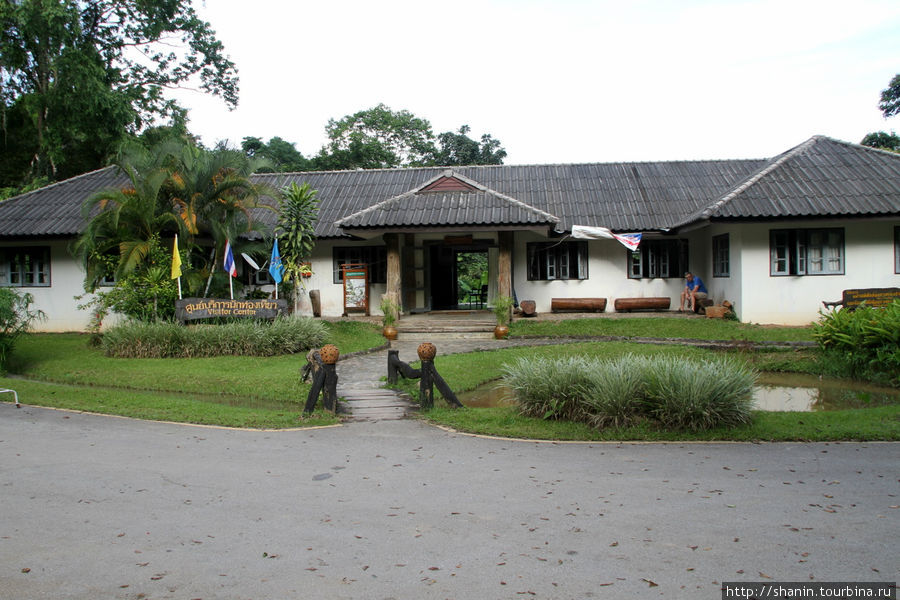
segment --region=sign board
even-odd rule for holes
[[[827,307],[842,306],[851,310],[857,308],[864,302],[866,306],[873,307],[884,307],[896,300],[900,300],[900,288],[867,288],[865,289],[851,289],[843,290],[841,301],[833,302],[822,302]]]
[[[341,268],[343,278],[344,294],[344,315],[346,316],[349,311],[360,311],[369,314],[369,305],[368,268],[366,264],[343,264]]]
[[[191,320],[213,318],[245,318],[272,319],[287,312],[288,305],[286,299],[222,299],[200,298],[189,298],[175,301],[176,318],[182,322]]]

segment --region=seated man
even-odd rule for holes
[[[685,272],[685,288],[681,295],[681,305],[679,312],[684,312],[686,300],[689,304],[689,308],[693,313],[696,309],[696,304],[698,299],[705,299],[708,295],[707,289],[701,279],[690,272]]]

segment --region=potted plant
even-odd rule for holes
[[[389,340],[396,340],[398,333],[394,324],[397,319],[399,308],[390,296],[386,294],[381,299],[380,307],[383,314],[382,320],[383,326],[383,336]]]
[[[511,310],[514,304],[513,298],[506,296],[498,296],[495,300],[493,311],[497,320],[497,324],[495,328],[494,333],[496,339],[505,339],[509,333],[509,324],[511,320]]]

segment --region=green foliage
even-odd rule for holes
[[[865,136],[860,143],[866,146],[897,152],[900,152],[900,137],[892,132],[889,134],[880,130],[879,132],[870,133]]]
[[[315,226],[318,216],[318,205],[317,192],[306,183],[299,185],[292,183],[281,191],[281,208],[276,232],[279,240],[279,249],[286,279],[294,282],[294,298],[295,312],[298,308],[300,292],[303,288],[302,283],[302,275],[305,271],[305,265],[315,242]]]
[[[362,110],[338,120],[330,119],[326,127],[326,132],[330,141],[321,151],[317,159],[321,169],[355,169],[390,168],[404,166],[420,166],[428,163],[434,152],[434,136],[429,121],[417,117],[407,110],[394,111],[382,103],[370,109]]]
[[[623,427],[649,419],[667,429],[698,431],[721,427],[731,427],[748,423],[751,415],[752,390],[756,374],[744,365],[723,359],[692,361],[677,357],[646,357],[627,355],[617,359],[600,361],[581,358],[539,359],[523,358],[505,367],[503,379],[515,392],[522,414],[549,419],[565,419],[590,423],[599,427],[610,426]]]
[[[900,74],[896,74],[889,83],[888,87],[881,92],[879,107],[885,118],[888,118],[900,114]]]
[[[263,142],[261,138],[249,136],[242,139],[241,149],[249,158],[265,158],[271,165],[258,170],[258,172],[295,172],[309,170],[311,166],[310,161],[304,157],[296,148],[294,143],[289,142],[277,136],[271,138],[268,143]]]
[[[511,321],[511,310],[514,304],[514,300],[510,297],[506,296],[498,296],[494,301],[493,311],[497,320],[498,325],[508,325]]]
[[[26,333],[34,321],[43,319],[45,315],[41,310],[31,310],[33,298],[29,293],[19,294],[13,288],[5,287],[0,287],[0,371],[5,370],[9,356],[19,338]]]
[[[393,326],[396,321],[399,308],[397,304],[389,295],[385,294],[381,298],[380,308],[383,314],[382,319],[382,323],[384,327]]]
[[[501,164],[507,153],[502,147],[500,141],[487,134],[482,135],[480,143],[468,137],[469,125],[462,125],[457,132],[445,132],[435,137],[429,121],[418,117],[406,110],[394,111],[384,104],[380,104],[370,109],[362,110],[338,120],[330,119],[326,128],[329,142],[312,161],[311,166],[315,170],[364,169],[416,166],[439,166],[479,164]]]
[[[464,125],[456,132],[444,132],[437,136],[439,148],[436,152],[433,160],[434,164],[439,166],[488,165],[502,165],[507,153],[501,146],[500,141],[487,134],[482,135],[480,143],[468,137],[470,130],[469,125]]]
[[[822,349],[828,353],[830,361],[844,363],[853,377],[883,380],[895,386],[900,385],[900,300],[896,300],[886,307],[878,308],[863,305],[855,310],[842,308],[826,313],[820,313],[820,318],[815,326],[813,335]]]
[[[645,406],[646,413],[666,428],[693,431],[707,430],[716,427],[732,427],[748,423],[751,417],[752,395],[756,374],[745,366],[726,360],[686,361],[671,357],[662,357],[636,366],[644,382]]]
[[[100,167],[124,137],[157,117],[176,114],[178,106],[164,96],[165,89],[191,85],[223,98],[231,107],[237,106],[238,80],[236,70],[208,23],[198,18],[190,0],[93,0],[89,2],[64,2],[60,0],[25,0],[0,3],[0,99],[3,109],[14,107],[19,116],[11,122],[24,151],[15,158],[33,176],[65,177]]]
[[[587,418],[584,401],[592,384],[591,374],[593,363],[580,357],[569,357],[557,359],[539,359],[523,358],[503,368],[503,379],[515,392],[523,414],[548,419],[561,419],[583,421]]]
[[[126,358],[189,358],[219,356],[272,356],[302,352],[321,345],[326,338],[327,332],[322,322],[307,318],[279,318],[271,322],[248,320],[238,320],[219,325],[199,325],[185,326],[171,322],[152,322],[130,321],[110,328],[103,334],[102,347],[107,356]]]
[[[120,275],[112,289],[98,291],[91,300],[78,308],[90,308],[92,312],[92,332],[98,333],[103,318],[111,311],[142,321],[154,321],[174,318],[174,303],[177,298],[177,281],[171,278],[171,254],[155,234],[147,240],[146,253],[140,265]],[[115,258],[108,255],[97,258],[94,264],[106,264],[109,270],[115,263]]]

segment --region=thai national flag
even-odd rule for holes
[[[233,277],[237,277],[236,267],[232,251],[230,244],[230,241],[226,240],[226,243],[224,255],[224,267],[225,271],[229,273]]]

